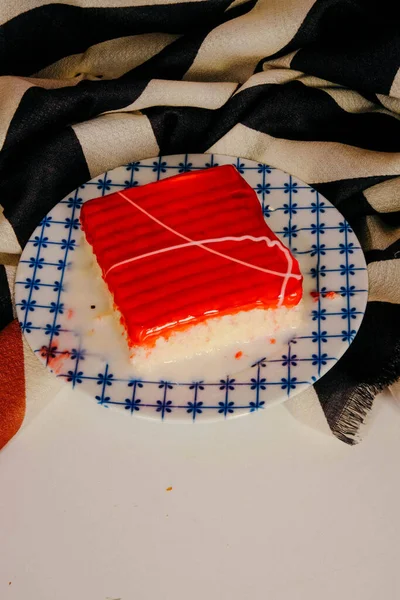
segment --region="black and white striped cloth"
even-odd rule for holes
[[[400,260],[400,168],[400,9],[397,2],[386,0],[135,0],[76,0],[48,3],[37,0],[2,0],[0,7],[0,202],[5,212],[0,217],[0,330],[13,321],[12,279],[17,257],[39,220],[65,195],[91,177],[124,163],[159,154],[210,151],[255,159],[283,169],[313,185],[337,207],[353,226],[365,251],[370,279],[369,303],[361,330],[344,358],[309,392],[320,403],[332,432],[345,442],[353,443],[377,393],[400,378]],[[25,361],[35,359],[25,352]]]

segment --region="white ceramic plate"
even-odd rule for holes
[[[61,378],[85,391],[100,404],[106,407],[113,406],[135,416],[192,421],[229,417],[253,412],[297,394],[311,385],[332,367],[348,348],[360,326],[366,306],[368,286],[366,264],[356,236],[341,214],[315,190],[294,177],[272,167],[245,159],[218,155],[177,155],[148,159],[122,166],[93,179],[62,200],[41,222],[33,233],[22,255],[16,276],[16,305],[21,326],[31,347],[40,359]],[[163,179],[182,172],[233,163],[245,179],[256,191],[269,226],[298,258],[304,278],[304,292],[306,300],[312,291],[319,292],[315,301],[309,300],[305,328],[277,355],[266,359],[262,355],[252,367],[232,377],[223,372],[219,378],[210,380],[205,373],[198,381],[142,381],[127,373],[112,345],[99,352],[88,351],[88,340],[78,332],[73,316],[76,312],[73,297],[67,292],[79,257],[78,247],[82,238],[79,220],[80,207],[87,200],[122,189]],[[88,303],[93,302],[88,288]]]

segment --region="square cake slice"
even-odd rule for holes
[[[86,202],[81,209],[81,225],[87,241],[91,247],[125,329],[129,347],[133,349],[154,347],[160,339],[167,341],[173,335],[190,330],[204,324],[210,325],[227,316],[243,317],[248,323],[250,311],[284,311],[299,304],[302,296],[302,278],[298,262],[266,224],[257,195],[233,166],[227,165],[181,174],[158,182],[124,190]],[[208,327],[208,344],[211,331]]]

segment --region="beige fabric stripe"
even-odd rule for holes
[[[398,98],[400,99],[400,68],[399,68],[393,81],[392,84],[389,95],[393,97]]]
[[[46,89],[58,89],[64,87],[72,87],[76,85],[82,80],[82,78],[66,79],[50,79],[31,77],[24,77],[20,78],[27,82],[33,84],[34,86],[39,87]]]
[[[284,66],[273,65],[274,60],[270,63],[265,63],[263,71],[253,74],[238,90],[238,92],[258,85],[269,84],[282,84],[296,80],[301,82],[309,87],[322,88],[338,87],[336,84],[320,78],[306,74],[301,71],[288,68]],[[292,53],[289,57],[296,53]],[[276,59],[280,61],[283,59]]]
[[[400,98],[393,97],[380,94],[377,94],[377,97],[387,110],[393,113],[400,115]]]
[[[2,76],[0,79],[0,149],[0,151],[4,143],[7,133],[9,125],[20,102],[20,101],[27,89],[31,88],[33,84],[27,81],[16,77]]]
[[[389,112],[368,100],[355,91],[339,86],[332,82],[313,76],[305,74],[300,71],[273,65],[267,63],[264,68],[263,72],[256,73],[247,80],[237,93],[254,86],[266,84],[282,84],[293,81],[299,81],[308,87],[320,89],[326,93],[345,111],[351,113],[382,112],[385,114],[390,114]]]
[[[149,121],[146,116],[139,114],[125,114],[109,114],[72,126],[81,145],[92,177],[111,169],[134,160],[155,156],[159,154],[159,148]]]
[[[370,205],[379,212],[386,213],[391,212],[400,211],[400,178],[396,178],[388,181],[383,182],[369,188],[363,192]]]
[[[8,220],[6,218],[3,213],[3,209],[0,205],[0,253],[16,254],[20,254],[22,250],[12,227]]]
[[[296,141],[276,138],[249,128],[241,124],[237,125],[210,148],[209,152],[241,156],[245,158],[262,161],[289,172],[303,180],[309,183],[320,183],[344,179],[384,175],[400,175],[400,153],[389,153],[367,150],[334,142],[312,142]]]
[[[392,385],[388,387],[395,400],[400,404],[400,380],[399,380]]]
[[[254,74],[238,89],[236,93],[239,93],[249,88],[266,84],[282,84],[297,80],[301,80],[303,73],[300,71],[282,68],[275,68],[268,67],[264,71]]]
[[[388,260],[370,263],[368,266],[369,284],[369,301],[377,301],[393,303],[400,303],[400,260],[396,259],[392,260]]]
[[[236,89],[237,84],[233,83],[214,83],[192,82],[157,80],[155,79],[150,81],[140,96],[136,101],[120,110],[111,112],[122,112],[138,110],[153,106],[186,106],[199,107],[207,109],[218,109],[226,103]]]
[[[277,51],[286,45],[294,36],[315,0],[260,0],[252,10],[238,18],[223,24],[211,31],[201,46],[194,62],[185,76],[186,80],[230,81],[243,82],[250,77],[260,59]]]
[[[285,68],[289,69],[291,64],[291,62],[295,55],[297,54],[298,50],[296,50],[279,58],[274,59],[267,61],[269,62],[264,63],[263,68],[264,71],[268,69],[269,68]]]
[[[141,35],[121,37],[103,42],[92,46],[83,53],[68,56],[46,67],[38,72],[35,76],[45,78],[74,78],[78,73],[82,74],[80,79],[95,79],[100,75],[104,79],[112,79],[120,77],[125,73],[143,63],[158,53],[180,36],[163,33],[150,33]]]
[[[285,401],[284,406],[293,417],[302,424],[307,426],[312,429],[328,435],[336,440],[338,446],[342,446],[342,443],[334,437],[329,427],[316,392],[312,385],[308,389],[296,396]]]
[[[234,0],[228,7],[225,12],[229,11],[231,9],[240,5],[244,4],[247,0]]]
[[[384,114],[398,120],[400,119],[400,115],[393,113],[391,109],[388,110],[366,99],[357,92],[353,90],[343,88],[323,87],[321,89],[330,95],[341,108],[347,112],[356,114],[365,113]]]
[[[52,0],[51,4],[68,4],[73,6],[77,6],[85,8],[111,8],[122,7],[143,6],[175,4],[181,0]],[[18,0],[18,2],[6,2],[2,1],[0,4],[0,25],[22,13],[41,6],[49,4],[49,0]],[[189,3],[199,2],[205,0],[183,0]]]
[[[360,232],[358,232],[360,241],[365,251],[372,250],[384,250],[400,238],[400,227],[394,227],[387,224],[383,221],[379,215],[367,215],[365,219]]]
[[[12,301],[12,305],[13,317],[16,318],[17,316],[15,302],[14,297],[15,299],[15,292],[14,288],[16,276],[17,266],[13,265],[9,265],[7,264],[5,265],[4,266],[8,284]]]
[[[393,118],[400,119],[399,115],[393,114],[392,109],[393,102],[400,102],[396,99],[389,99],[392,101],[386,108],[382,108],[377,104],[368,100],[354,90],[342,87],[330,82],[311,76],[305,75],[299,79],[304,84],[310,87],[316,87],[322,90],[331,96],[340,107],[347,112],[355,114],[366,113],[378,113],[387,115]],[[382,98],[389,98],[384,96]]]
[[[322,88],[343,110],[347,112],[357,114],[361,113],[374,112],[378,111],[377,105],[366,99],[353,90],[341,88],[337,89],[326,87]]]

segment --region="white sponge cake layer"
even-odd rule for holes
[[[301,326],[303,320],[301,304],[293,308],[282,307],[275,309],[254,309],[220,317],[213,317],[203,322],[183,330],[174,332],[167,339],[160,336],[153,347],[136,347],[131,349],[131,361],[139,375],[145,375],[152,372],[164,371],[160,365],[176,363],[183,363],[196,357],[200,360],[215,357],[224,357],[231,364],[230,373],[233,368],[237,371],[247,367],[255,360],[261,357],[258,348],[260,344],[264,346],[264,355],[271,352],[276,344],[282,341],[282,336],[289,337]]]

